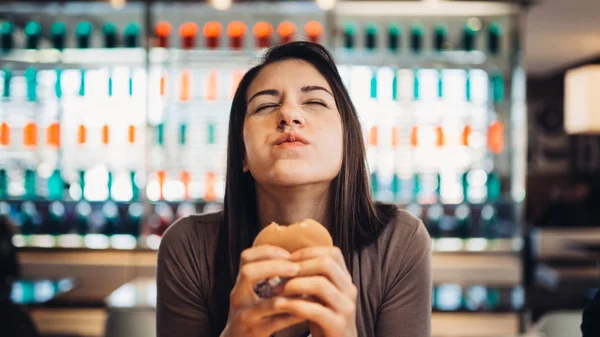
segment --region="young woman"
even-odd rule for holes
[[[192,216],[179,220],[166,231],[159,250],[157,276],[157,329],[159,337],[187,337],[214,336],[230,337],[309,336],[309,322],[318,325],[325,337],[430,337],[431,297],[431,252],[429,235],[421,221],[394,206],[375,203],[371,198],[361,129],[357,114],[330,54],[320,45],[304,42],[294,42],[270,49],[261,64],[249,70],[242,80],[233,99],[229,124],[226,190],[223,212]],[[306,218],[315,219],[327,227],[334,240],[335,248],[307,248],[289,255],[285,250],[270,246],[250,247],[259,230],[273,221],[282,224],[292,224]],[[259,298],[254,291],[255,285],[264,279],[275,276],[290,278],[279,295],[268,299]],[[304,300],[295,295],[310,295],[319,301]]]

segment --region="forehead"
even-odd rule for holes
[[[304,86],[313,85],[321,86],[331,91],[329,84],[320,72],[310,63],[300,60],[289,59],[273,63],[268,65],[263,68],[252,82],[248,89],[247,97],[258,91],[269,89],[283,90],[287,88],[294,88],[298,90]]]

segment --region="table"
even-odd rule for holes
[[[139,278],[124,284],[109,295],[106,300],[106,305],[107,317],[106,322],[105,337],[156,337],[156,280],[153,278]]]

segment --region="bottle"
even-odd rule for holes
[[[487,239],[494,239],[498,238],[499,234],[498,221],[497,211],[494,205],[488,204],[482,207],[480,217],[480,227],[479,225],[480,236]]]
[[[20,217],[19,221],[20,225],[20,232],[24,235],[29,236],[27,235],[38,234],[40,229],[41,224],[41,218],[37,207],[34,202],[30,201],[25,201],[21,204],[20,211]]]
[[[74,223],[72,227],[71,231],[83,236],[87,234],[91,231],[90,217],[92,214],[92,208],[90,204],[86,201],[82,200],[75,205],[74,218]]]
[[[142,204],[138,202],[133,202],[128,206],[126,216],[124,220],[124,225],[125,233],[133,236],[137,240],[139,237],[144,214],[144,208]]]
[[[389,27],[388,28],[388,50],[393,53],[397,53],[401,51],[402,41],[402,30],[400,26],[393,23],[390,23]]]
[[[38,49],[39,47],[40,40],[42,29],[41,25],[35,21],[30,21],[25,25],[24,31],[26,38],[26,49]]]
[[[0,27],[0,52],[6,53],[14,48],[14,32],[15,28],[13,23],[9,21],[3,21]]]
[[[436,289],[436,298],[437,302],[435,306],[437,310],[442,311],[455,311],[460,310],[463,304],[462,295],[462,287],[458,284],[439,284]]]
[[[374,166],[372,166],[374,170],[376,180],[373,181],[373,185],[377,187],[375,196],[377,200],[389,202],[394,202],[395,199],[394,194],[398,195],[398,187],[394,188],[395,160],[394,137],[394,121],[397,107],[393,100],[393,83],[395,75],[395,71],[391,68],[387,67],[382,67],[377,70],[376,76],[375,101],[376,110],[372,112],[377,125],[371,131],[369,144],[370,146],[367,151],[371,150],[375,152]]]
[[[445,217],[443,206],[439,204],[434,204],[427,209],[425,221],[426,226],[431,237],[435,239],[440,237],[441,233],[441,227],[442,221]]]

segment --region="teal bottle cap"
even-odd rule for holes
[[[82,21],[77,25],[75,33],[77,37],[84,36],[88,36],[92,34],[93,28],[92,24],[90,22],[86,21]]]
[[[134,48],[138,46],[139,45],[140,27],[137,23],[133,22],[131,22],[125,27],[124,32],[124,43],[125,47],[130,48]]]
[[[83,21],[78,24],[76,28],[75,33],[77,40],[77,47],[82,49],[89,48],[90,46],[90,40],[93,29],[93,28],[92,24],[87,21]]]
[[[112,22],[108,22],[103,25],[102,31],[104,36],[104,40],[105,48],[115,48],[117,45],[117,40],[118,30],[117,26],[113,23]]]
[[[401,35],[402,31],[402,29],[400,25],[394,23],[390,23],[388,27],[388,31],[390,34],[397,35]]]
[[[3,51],[8,51],[13,48],[14,40],[14,35],[13,37],[14,29],[14,25],[12,22],[8,21],[4,21],[0,26],[0,49]]]
[[[0,26],[0,35],[6,35],[13,34],[14,32],[14,25],[12,22],[8,21],[4,21]]]
[[[345,24],[344,25],[344,33],[347,34],[352,35],[356,34],[357,29],[357,25],[354,23],[347,23]]]
[[[61,21],[57,21],[51,26],[50,31],[50,36],[54,48],[61,50],[65,48],[66,42],[67,29],[65,24]]]
[[[26,36],[26,49],[37,49],[39,46],[40,38],[42,30],[41,26],[38,22],[34,21],[30,21],[25,27],[24,32]]]
[[[30,21],[25,27],[24,31],[25,35],[30,36],[34,35],[38,36],[41,35],[42,29],[41,24],[35,21]]]

